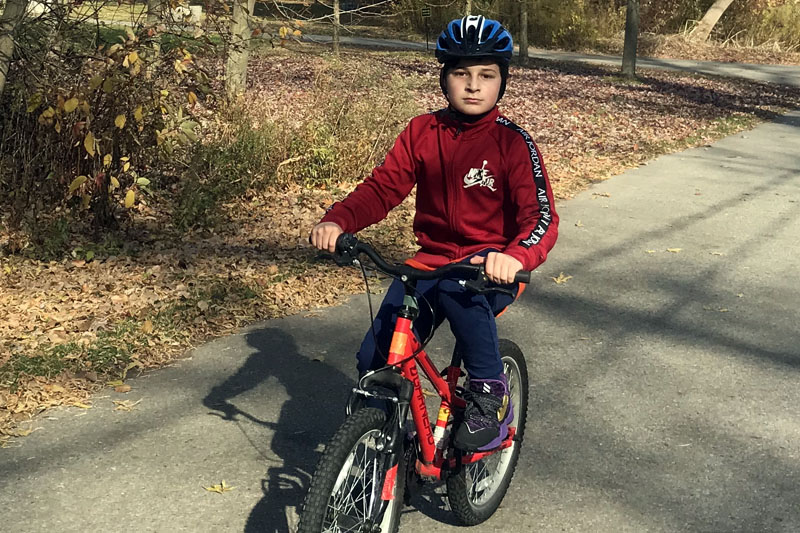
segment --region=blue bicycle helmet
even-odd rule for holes
[[[508,65],[512,57],[513,47],[512,37],[508,31],[497,21],[480,16],[467,16],[461,19],[456,19],[447,24],[446,28],[439,36],[435,53],[437,60],[441,63],[448,63],[467,57],[490,57],[496,59],[502,64]]]

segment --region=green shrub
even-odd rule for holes
[[[187,47],[191,37],[172,36],[175,46],[154,51],[164,35],[139,28],[108,28],[77,15],[75,4],[63,4],[63,13],[50,12],[38,19],[27,20],[17,28],[18,52],[11,62],[8,81],[0,103],[0,207],[11,213],[11,226],[36,229],[40,216],[47,217],[59,207],[78,220],[90,221],[97,229],[112,228],[134,208],[138,197],[151,186],[151,179],[172,169],[195,138],[197,126],[188,109],[207,88],[208,79]]]

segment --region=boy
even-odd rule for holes
[[[493,283],[510,286],[515,296],[494,293],[476,295],[453,280],[419,282],[416,289],[434,306],[434,316],[421,311],[415,323],[416,334],[422,340],[447,317],[468,375],[465,419],[454,435],[456,446],[471,452],[496,448],[506,436],[514,411],[508,400],[508,387],[499,353],[495,316],[513,301],[520,287],[513,280],[519,270],[533,270],[543,262],[556,240],[558,218],[554,209],[552,193],[541,156],[529,134],[499,114],[496,104],[504,92],[513,48],[511,35],[497,22],[477,15],[451,21],[437,41],[436,58],[441,64],[440,85],[449,105],[446,109],[413,118],[382,162],[345,200],[335,203],[311,232],[311,243],[321,250],[334,251],[337,237],[344,232],[354,233],[381,220],[417,186],[416,211],[413,227],[420,249],[409,264],[422,268],[435,268],[456,260],[485,265],[486,275]],[[374,324],[375,335],[369,330],[358,353],[358,369],[361,374],[384,365],[396,309],[401,305],[404,293],[402,284],[396,280],[388,291]]]

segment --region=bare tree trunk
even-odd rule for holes
[[[472,0],[466,0],[465,11],[465,15],[471,15],[472,7]]]
[[[520,20],[519,43],[519,59],[521,64],[526,64],[528,59],[528,0],[521,0],[520,11]]]
[[[333,51],[336,56],[338,56],[340,51],[340,0],[333,0]]]
[[[624,45],[622,67],[623,76],[630,78],[635,78],[638,37],[639,15],[639,0],[628,0],[627,6]]]
[[[5,8],[0,18],[0,96],[2,96],[6,82],[9,68],[14,53],[15,47],[14,35],[16,30],[24,18],[24,15],[28,5],[28,0],[7,0]]]
[[[708,39],[714,27],[726,10],[732,4],[733,0],[716,0],[712,6],[708,10],[697,25],[690,34],[691,39],[696,41],[703,42]]]
[[[251,33],[248,19],[250,9],[255,0],[234,0],[231,27],[231,44],[226,63],[226,96],[230,102],[243,93],[246,87],[247,75],[247,66],[249,58],[249,44]]]

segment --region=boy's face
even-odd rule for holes
[[[497,101],[502,81],[500,67],[490,58],[461,59],[458,64],[447,73],[446,79],[447,97],[450,103],[457,111],[469,115],[477,115],[487,112],[493,108]]]

